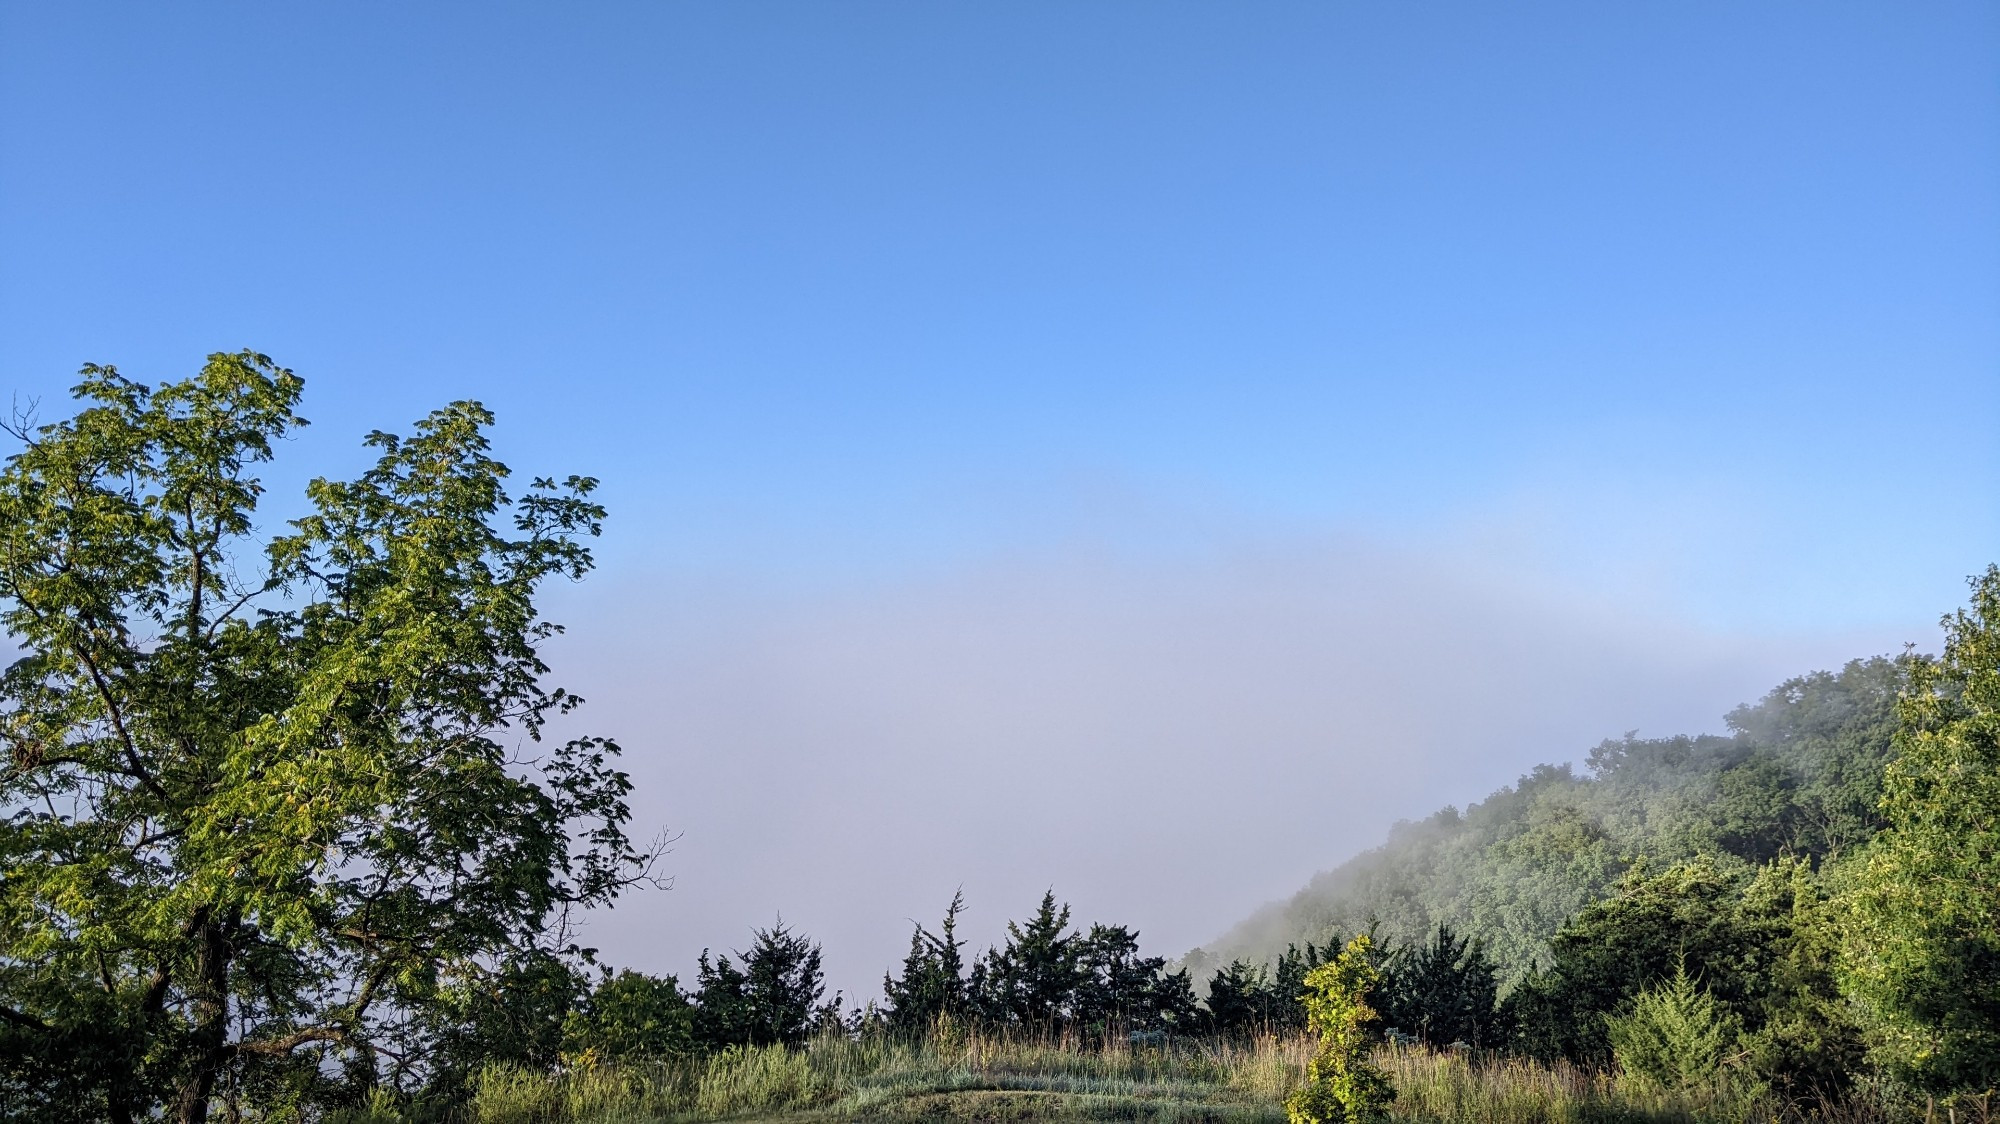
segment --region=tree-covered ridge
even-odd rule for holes
[[[1796,678],[1726,716],[1731,734],[1609,740],[1592,750],[1582,773],[1567,765],[1544,765],[1463,812],[1449,807],[1424,820],[1398,825],[1385,844],[1316,877],[1288,903],[1264,911],[1185,959],[1198,979],[1233,960],[1272,964],[1293,944],[1334,942],[1370,928],[1396,945],[1421,944],[1441,925],[1481,937],[1509,987],[1551,963],[1550,941],[1568,920],[1610,894],[1641,859],[1657,870],[1700,856],[1741,871],[1788,854],[1816,865],[1851,853],[1881,829],[1882,776],[1897,725],[1896,700],[1908,677],[1906,659],[1874,658]]]

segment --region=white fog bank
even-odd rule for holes
[[[641,832],[669,827],[682,835],[665,864],[673,889],[633,894],[587,931],[610,962],[690,977],[699,950],[747,946],[750,927],[783,918],[824,942],[831,984],[868,998],[907,946],[910,917],[932,922],[961,885],[969,904],[964,930],[983,948],[1051,886],[1087,921],[1131,924],[1150,953],[1177,956],[1380,838],[1394,821],[1477,799],[1541,761],[1578,760],[1603,737],[1720,730],[1722,713],[1793,675],[1932,635],[1730,636],[1672,625],[1653,606],[1529,592],[1392,552],[1324,542],[1195,561],[1139,563],[1103,555],[1053,556],[811,594],[748,583],[588,585],[563,599],[570,632],[555,652],[560,679],[591,698],[579,728],[615,735],[626,747]]]

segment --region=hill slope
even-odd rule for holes
[[[1546,962],[1548,938],[1583,906],[1603,896],[1636,860],[1655,866],[1703,853],[1749,864],[1790,853],[1822,860],[1862,843],[1880,827],[1876,807],[1895,722],[1892,704],[1904,678],[1900,660],[1875,658],[1796,678],[1726,716],[1731,735],[1609,740],[1590,752],[1586,772],[1546,764],[1462,812],[1450,806],[1420,822],[1398,824],[1385,844],[1320,874],[1290,900],[1262,910],[1183,960],[1198,980],[1232,959],[1268,963],[1292,943],[1325,943],[1377,925],[1381,936],[1398,943],[1419,940],[1440,922],[1485,940],[1508,985]]]

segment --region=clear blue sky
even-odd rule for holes
[[[1651,549],[1696,551],[1689,610],[1742,621],[1825,612],[1891,620],[1956,599],[1962,577],[2000,544],[2000,10],[1989,4],[1085,4],[107,5],[9,4],[0,23],[0,371],[10,390],[50,393],[86,358],[156,379],[188,370],[206,350],[254,345],[307,375],[317,440],[341,447],[452,396],[478,396],[502,412],[504,444],[522,466],[588,470],[607,479],[625,543],[672,564],[903,566],[1064,533],[1095,488],[1290,528],[1356,526],[1395,533],[1525,501],[1547,515],[1556,556],[1642,509],[1664,508],[1675,533]]]
[[[275,477],[350,469],[366,429],[398,427],[447,399],[477,396],[499,411],[501,455],[523,470],[599,474],[614,516],[594,618],[752,651],[731,624],[673,618],[720,583],[750,583],[745,605],[812,604],[827,634],[895,612],[826,609],[857,590],[921,584],[935,602],[1004,560],[1115,555],[1111,570],[1341,541],[1436,567],[1519,600],[1584,591],[1593,637],[1619,633],[1619,609],[1703,632],[1679,667],[1773,637],[1839,637],[1725,665],[1739,670],[1651,709],[1635,694],[1560,728],[1522,726],[1451,798],[1659,714],[1712,716],[1770,684],[1773,668],[1917,640],[2000,548],[2000,6],[1979,3],[604,4],[7,4],[0,8],[0,387],[53,410],[79,362],[111,362],[148,381],[187,374],[209,350],[256,347],[306,375],[312,428]],[[689,836],[679,903],[700,914],[706,855],[700,808],[674,807]],[[1281,890],[1379,828],[1363,821],[1270,878]],[[1269,736],[1334,736],[1344,718],[1317,713]],[[642,683],[596,697],[643,726]],[[784,660],[743,657],[742,682],[769,685]],[[892,920],[950,894],[941,869]],[[932,684],[923,701],[951,729],[953,688]],[[1093,710],[1111,742],[1153,736]],[[1165,917],[1165,932],[1201,940],[1203,918]],[[1225,565],[1187,586],[1258,582]],[[708,791],[694,755],[675,791]],[[797,731],[837,726],[800,701]],[[739,727],[730,711],[703,728],[714,744]],[[1031,869],[1019,895],[1067,874]],[[686,667],[738,666],[685,649]],[[1240,901],[1211,901],[1217,932]],[[1246,855],[1266,845],[1244,814]],[[704,925],[750,908],[716,903]]]

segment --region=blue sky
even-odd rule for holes
[[[1008,568],[1125,589],[1155,576],[1220,599],[1264,558],[1386,557],[1516,608],[1539,605],[1719,672],[1618,699],[1630,711],[1702,722],[1770,684],[1773,669],[1920,642],[2000,544],[2000,10],[1989,4],[1146,4],[17,5],[0,8],[0,382],[53,412],[77,364],[99,360],[154,381],[190,372],[207,351],[253,346],[306,375],[313,428],[272,475],[280,485],[359,464],[358,434],[401,426],[443,400],[477,396],[499,411],[501,454],[524,470],[599,474],[615,516],[596,593],[560,595],[627,664],[751,650],[749,624],[787,607],[831,630],[947,601]],[[1572,733],[1523,725],[1466,784],[1480,783],[1637,723],[1583,706]],[[1269,876],[1271,887],[1339,858],[1345,837]],[[644,727],[644,685],[600,701]],[[769,684],[774,664],[744,657],[743,682]],[[1205,914],[1161,922],[1197,936]]]

